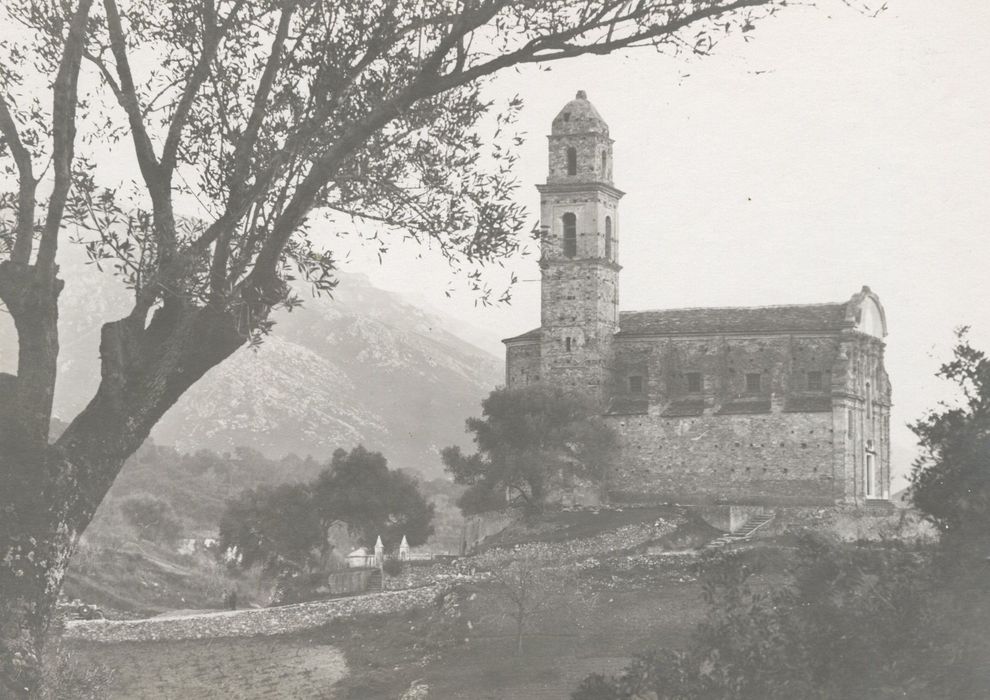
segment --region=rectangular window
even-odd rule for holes
[[[702,391],[702,377],[701,373],[694,372],[690,372],[686,374],[687,380],[687,391],[690,393],[698,393]]]
[[[818,371],[809,371],[807,374],[807,389],[810,391],[822,391],[823,387],[822,372]]]
[[[875,455],[871,452],[867,452],[865,456],[864,481],[864,492],[866,497],[875,497],[876,493],[875,482],[876,484],[875,465]]]
[[[761,374],[757,373],[746,373],[746,392],[751,394],[760,393],[761,389]]]
[[[643,376],[633,375],[628,378],[629,388],[630,393],[639,394],[643,393]]]
[[[565,348],[566,352],[571,352],[572,348],[572,338],[570,337],[566,337],[565,340]]]

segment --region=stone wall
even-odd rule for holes
[[[520,386],[540,381],[541,362],[540,355],[540,339],[517,341],[507,344],[506,355],[506,386],[511,387]]]
[[[832,413],[785,413],[780,411],[756,415],[703,415],[695,417],[664,418],[655,406],[645,415],[618,416],[609,418],[619,437],[618,455],[608,475],[608,490],[611,498],[620,501],[672,502],[689,504],[728,502],[739,504],[756,503],[830,504],[840,497],[832,464],[833,434]]]
[[[270,608],[206,613],[171,618],[165,617],[123,621],[69,621],[63,637],[84,639],[99,642],[148,641],[274,635],[314,628],[338,618],[369,614],[384,614],[433,605],[442,588],[437,584],[409,590],[370,594],[326,601],[290,605]]]

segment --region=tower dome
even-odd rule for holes
[[[607,136],[609,132],[608,126],[596,109],[588,99],[585,90],[579,90],[574,98],[565,105],[552,122],[551,135],[560,135],[588,133],[597,133]]]

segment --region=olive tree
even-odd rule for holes
[[[430,242],[479,287],[478,267],[517,250],[525,213],[513,200],[513,140],[483,141],[480,131],[492,107],[483,95],[484,81],[507,69],[636,47],[707,52],[725,32],[745,31],[786,0],[140,0],[8,0],[2,7],[0,58],[0,165],[4,170],[0,220],[0,302],[16,328],[19,346],[15,373],[0,375],[0,681],[4,696],[33,694],[39,678],[39,655],[72,548],[127,458],[177,399],[206,372],[269,330],[272,309],[297,304],[286,282],[300,274],[324,292],[333,289],[333,257],[310,238],[308,224],[317,213],[333,212],[377,225],[385,248],[388,233],[402,231],[403,240]],[[92,260],[112,268],[134,293],[130,311],[100,327],[100,385],[91,400],[55,441],[49,435],[60,339],[57,324],[62,279],[55,258],[68,230],[77,230]],[[126,146],[139,174],[135,182],[109,178]],[[520,104],[514,100],[495,121],[507,127]]]

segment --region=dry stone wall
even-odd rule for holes
[[[325,601],[261,609],[251,609],[197,614],[171,618],[165,617],[123,621],[68,621],[64,636],[99,642],[154,641],[274,635],[314,628],[336,619],[368,614],[386,614],[432,605],[441,591],[439,584],[408,590],[386,592]]]

